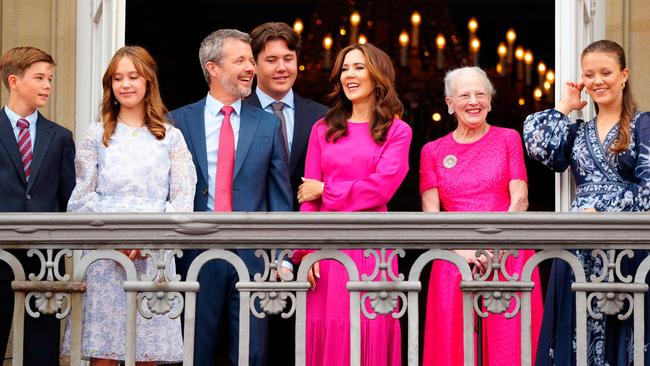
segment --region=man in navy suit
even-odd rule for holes
[[[243,102],[262,109],[270,113],[275,113],[285,125],[287,147],[289,154],[289,169],[292,185],[294,210],[298,211],[299,207],[296,197],[304,172],[306,151],[312,126],[327,113],[328,108],[321,104],[297,95],[292,88],[296,80],[298,68],[298,55],[301,49],[301,38],[289,25],[279,22],[269,22],[256,27],[251,33],[251,46],[256,62],[256,69],[257,87],[254,93]]]
[[[241,31],[224,29],[212,33],[202,41],[199,56],[205,78],[209,86],[209,93],[204,99],[171,112],[171,117],[182,132],[193,157],[198,177],[195,200],[195,211],[261,211],[291,211],[292,206],[287,154],[279,121],[275,116],[241,102],[250,92],[255,71],[249,36]],[[195,348],[195,364],[201,366],[216,365],[224,353],[222,347],[228,343],[230,364],[238,364],[238,330],[239,294],[235,287],[238,278],[232,266],[218,259],[205,265],[199,276],[200,291],[197,297]],[[250,342],[250,365],[265,365],[266,359],[268,330],[266,319],[251,317]],[[262,260],[254,256],[254,250],[237,250],[238,255],[244,260],[252,276],[263,271],[264,267]],[[186,273],[187,267],[199,252],[187,251],[179,262],[179,273]],[[234,167],[230,168],[223,163],[224,156],[230,156],[231,142],[223,134],[234,135]],[[230,172],[231,191],[223,191],[223,172]],[[220,337],[223,329],[227,330],[229,342],[224,342]]]
[[[0,60],[0,73],[3,83],[9,91],[8,104],[0,110],[0,212],[65,212],[68,200],[75,185],[74,158],[75,149],[71,132],[42,116],[37,109],[44,107],[51,92],[52,69],[55,64],[50,55],[35,47],[19,47],[9,50]],[[60,322],[53,315],[41,315],[38,319],[25,315],[24,340],[24,350],[32,351],[38,348],[38,352],[24,352],[23,364],[31,366],[50,366],[59,364],[59,348]],[[4,356],[12,321],[14,300],[11,284],[14,274],[4,262],[0,262],[0,354]],[[25,274],[40,272],[40,262],[35,258],[28,258],[24,250],[10,251],[19,259],[25,270]]]
[[[288,24],[279,22],[268,22],[258,26],[251,31],[251,46],[256,62],[256,70],[257,86],[255,92],[243,102],[262,109],[279,117],[286,133],[286,142],[289,155],[289,172],[291,177],[293,204],[294,210],[298,210],[299,206],[296,196],[304,174],[307,145],[312,127],[328,111],[326,106],[298,95],[292,89],[298,73],[298,58],[301,48],[301,38]],[[270,339],[269,364],[294,364],[294,318],[284,319],[277,315],[270,315],[269,322],[271,333],[277,336]],[[291,263],[284,262],[285,267],[292,269]]]

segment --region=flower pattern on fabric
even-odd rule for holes
[[[572,124],[567,116],[556,110],[551,109],[529,115],[525,121],[523,130],[525,146],[529,156],[557,172],[562,172],[571,166],[576,185],[576,194],[571,210],[577,212],[594,207],[598,212],[647,211],[650,207],[650,113],[636,113],[633,117],[630,126],[631,140],[626,150],[618,154],[611,152],[609,148],[614,143],[618,133],[619,125],[614,125],[600,144],[598,133],[596,119],[587,122],[580,120]],[[587,317],[587,329],[588,365],[609,365],[607,354],[606,317],[599,319]],[[603,270],[602,258],[592,256],[591,251],[585,250],[572,251],[582,263],[587,279],[592,275],[600,276]],[[625,333],[623,346],[626,350],[633,349],[632,328],[626,326],[621,330]],[[552,347],[548,352],[553,360],[558,356]],[[577,347],[574,332],[572,346],[574,354]],[[629,351],[628,360],[632,363],[632,355]]]
[[[529,115],[524,124],[524,139],[528,155],[556,172],[561,172],[571,166],[576,182],[576,198],[572,205],[572,211],[580,211],[587,208],[595,208],[599,211],[646,211],[650,209],[650,115],[646,113],[635,113],[631,123],[631,142],[626,151],[619,154],[612,153],[609,149],[617,136],[618,124],[613,127],[604,139],[604,143],[600,145],[596,124],[596,119],[586,122],[579,120],[575,124],[571,124],[569,118],[557,110],[547,110]]]
[[[133,129],[119,122],[107,148],[102,143],[103,126],[99,123],[93,123],[79,145],[75,162],[77,182],[68,205],[68,211],[75,212],[192,212],[196,180],[196,170],[180,130],[166,124],[166,137],[159,141],[145,128]],[[121,285],[126,279],[124,269],[114,261],[100,260],[90,265],[86,273],[87,290],[84,294],[84,308],[82,330],[82,357],[87,358],[99,358],[124,360],[126,335],[126,294]],[[180,319],[171,319],[166,315],[156,315],[151,319],[145,319],[138,313],[136,320],[136,361],[180,362],[183,358],[183,348]],[[157,269],[149,257],[135,260],[138,277],[145,273],[152,274]],[[61,353],[70,354],[70,325],[68,322]],[[169,276],[175,274],[174,261],[168,271]]]

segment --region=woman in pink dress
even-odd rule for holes
[[[445,94],[449,113],[455,115],[458,123],[457,128],[449,134],[425,145],[421,153],[420,186],[423,210],[428,212],[451,211],[525,211],[528,205],[527,196],[527,178],[524,163],[521,139],[516,131],[487,124],[486,119],[494,89],[485,72],[478,67],[464,67],[449,72],[445,78]],[[454,264],[439,260],[433,262],[428,295],[425,328],[423,365],[464,365],[463,354],[463,337],[462,296],[460,289],[460,274]],[[521,365],[520,336],[520,315],[508,320],[501,314],[490,314],[482,323],[483,365]],[[532,295],[532,355],[535,355],[542,314],[542,303],[539,276],[536,270],[533,277],[535,285]],[[518,258],[512,257],[507,259],[506,267],[509,274],[521,274],[525,262],[534,254],[534,250],[520,250]],[[474,250],[455,250],[482,274],[485,269],[484,257],[476,258]],[[513,300],[508,312],[514,308]]]
[[[394,70],[389,57],[382,51],[367,43],[348,46],[339,53],[330,79],[335,85],[332,95],[333,105],[324,118],[315,124],[311,133],[307,152],[304,182],[297,193],[302,211],[369,211],[382,212],[387,210],[387,204],[403,180],[408,170],[408,155],[412,135],[410,126],[398,118],[404,110],[394,89]],[[312,288],[307,297],[307,365],[350,365],[350,339],[349,292],[345,289],[349,277],[343,266],[331,259],[314,266],[310,272]],[[361,314],[361,364],[369,366],[401,366],[401,338],[399,321],[390,315],[379,315],[372,321]],[[365,258],[363,249],[342,250],[355,262],[360,274],[372,275],[375,266],[374,257]],[[396,260],[392,262],[393,273],[398,273]],[[308,251],[294,253],[298,259]],[[363,306],[373,312],[367,301]]]

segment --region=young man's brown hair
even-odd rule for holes
[[[11,75],[15,75],[21,78],[24,74],[25,70],[35,63],[40,62],[46,62],[52,65],[56,65],[52,57],[47,53],[35,47],[15,47],[5,53],[0,60],[0,75],[6,88],[9,89],[8,77]]]
[[[300,36],[288,25],[286,23],[278,22],[268,22],[258,26],[250,32],[251,42],[251,46],[254,58],[257,60],[258,55],[264,48],[267,42],[275,40],[284,40],[286,43],[289,50],[294,51],[298,54],[301,50],[302,44]]]

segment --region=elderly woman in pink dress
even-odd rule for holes
[[[421,151],[420,186],[423,211],[429,212],[452,211],[524,211],[528,208],[527,193],[527,177],[524,163],[521,139],[516,131],[489,125],[486,121],[494,91],[493,86],[484,71],[476,67],[463,67],[449,72],[445,78],[445,95],[449,113],[456,116],[457,128],[447,135],[425,145]],[[425,328],[423,365],[463,365],[463,336],[462,295],[459,287],[461,274],[453,264],[441,260],[433,262],[428,295]],[[519,315],[507,320],[503,315],[491,314],[483,322],[483,365],[521,365]],[[532,296],[532,346],[535,353],[542,315],[542,303],[539,277],[536,271],[533,277],[535,284]],[[534,254],[534,250],[520,250],[518,258],[508,257],[506,265],[509,274],[521,273],[526,260]],[[484,272],[486,263],[476,257],[474,250],[456,250],[476,271]]]
[[[394,71],[389,56],[369,43],[348,46],[339,53],[330,79],[335,85],[332,95],[333,105],[324,118],[313,126],[308,146],[304,182],[297,193],[302,211],[387,211],[387,204],[403,180],[408,170],[408,156],[412,134],[410,126],[398,118],[404,110],[393,87]],[[307,295],[307,365],[350,365],[350,317],[349,293],[346,289],[347,272],[338,262],[327,260],[313,267],[309,277],[313,290]],[[361,364],[368,366],[395,366],[401,364],[400,322],[389,315],[379,315],[372,321],[361,315]],[[364,249],[342,250],[355,262],[360,274],[371,275],[375,266],[375,258],[364,256]],[[396,260],[391,263],[394,273],[398,273]],[[307,252],[299,252],[294,255],[299,258]],[[361,306],[372,309],[367,302]]]

